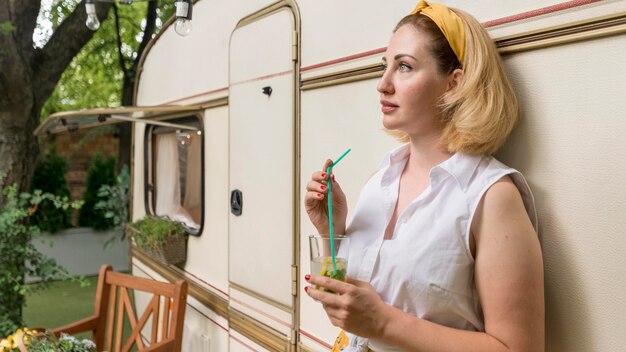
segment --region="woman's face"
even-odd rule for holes
[[[397,30],[391,38],[383,60],[386,70],[377,87],[381,98],[381,110],[383,114],[383,124],[386,129],[403,131],[413,138],[427,135],[440,134],[443,127],[439,117],[438,100],[447,89],[451,80],[450,76],[439,73],[435,59],[427,48],[431,37],[409,25],[404,25]]]

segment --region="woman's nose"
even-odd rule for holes
[[[391,94],[394,92],[393,87],[393,85],[389,76],[390,72],[386,70],[378,83],[377,87],[377,91],[382,94]]]

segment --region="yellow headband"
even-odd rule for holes
[[[419,2],[419,3],[411,13],[411,15],[420,13],[430,18],[440,29],[446,38],[450,46],[456,55],[460,63],[463,64],[465,47],[465,34],[463,22],[458,15],[447,7],[443,5],[435,3],[429,3],[423,0]]]

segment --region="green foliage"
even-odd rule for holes
[[[68,201],[70,194],[65,177],[68,167],[67,163],[64,158],[57,154],[56,149],[53,145],[46,156],[37,164],[33,178],[31,189],[36,189],[56,195]],[[59,209],[53,205],[51,201],[45,200],[39,205],[38,209],[31,218],[31,222],[43,231],[53,233],[71,226],[71,213],[70,209]]]
[[[95,209],[102,211],[104,214],[105,218],[112,220],[114,225],[117,229],[125,229],[129,216],[130,182],[130,176],[128,166],[124,165],[120,173],[117,177],[115,185],[102,185],[97,194],[100,199],[95,205]],[[116,238],[114,237],[104,244],[107,245]],[[125,232],[123,230],[121,239],[123,241]]]
[[[25,296],[32,288],[24,283],[25,276],[38,277],[45,283],[55,279],[66,278],[70,277],[67,271],[58,265],[54,259],[47,258],[34,247],[31,240],[40,234],[39,228],[29,223],[28,219],[36,212],[39,205],[45,200],[51,201],[54,206],[61,209],[80,208],[81,202],[69,202],[61,197],[37,190],[32,193],[23,193],[18,195],[17,186],[15,184],[0,188],[0,195],[3,199],[2,206],[0,210],[0,279],[0,336],[7,336],[22,325],[22,308],[25,302]],[[0,186],[5,176],[0,175]]]
[[[135,2],[131,5],[117,5],[120,27],[121,52],[124,62],[120,65],[120,54],[118,50],[118,35],[115,23],[115,13],[111,9],[108,19],[103,21],[100,28],[72,61],[62,76],[55,89],[44,105],[41,115],[42,120],[54,112],[95,107],[117,106],[121,105],[121,97],[124,78],[124,72],[121,65],[126,69],[130,78],[134,79],[139,46],[142,41],[148,2]],[[64,0],[56,3],[50,8],[42,8],[41,17],[36,31],[40,32],[42,37],[50,37],[52,30],[45,31],[45,23],[54,30],[76,5],[76,1]],[[156,22],[157,32],[162,28],[164,22],[175,13],[174,1],[160,1],[157,12],[158,18]],[[42,42],[36,45],[42,46],[46,43]]]
[[[84,339],[80,340],[72,336],[65,334],[61,334],[61,337],[57,339],[52,332],[46,331],[43,337],[36,337],[31,339],[28,348],[29,352],[50,352],[54,351],[65,352],[96,352],[96,347],[94,342],[88,339]]]
[[[101,153],[97,153],[94,157],[93,161],[88,171],[87,178],[87,187],[83,199],[85,203],[81,209],[79,215],[79,225],[91,227],[96,230],[106,230],[114,227],[114,223],[112,218],[107,218],[103,212],[95,208],[96,203],[99,201],[98,196],[99,189],[104,185],[112,186],[116,183],[115,170],[115,166],[116,162],[114,157],[104,157]]]
[[[133,223],[132,227],[134,230],[132,236],[137,246],[144,249],[157,250],[162,249],[170,237],[177,236],[184,236],[186,233],[184,226],[179,222],[157,217],[146,217]]]

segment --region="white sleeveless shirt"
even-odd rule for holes
[[[348,275],[363,281],[369,281],[384,302],[412,315],[442,325],[463,330],[484,331],[484,323],[480,304],[474,281],[474,261],[469,245],[471,222],[479,202],[487,189],[504,176],[509,175],[519,190],[532,223],[537,231],[537,218],[532,194],[522,175],[514,169],[508,167],[490,156],[474,156],[458,153],[431,169],[429,176],[430,185],[399,214],[392,238],[383,241],[384,234],[397,203],[400,176],[409,157],[409,145],[405,144],[387,154],[380,169],[363,188],[346,232],[351,238],[349,248]],[[369,347],[376,351],[401,351],[380,341],[370,340]]]

